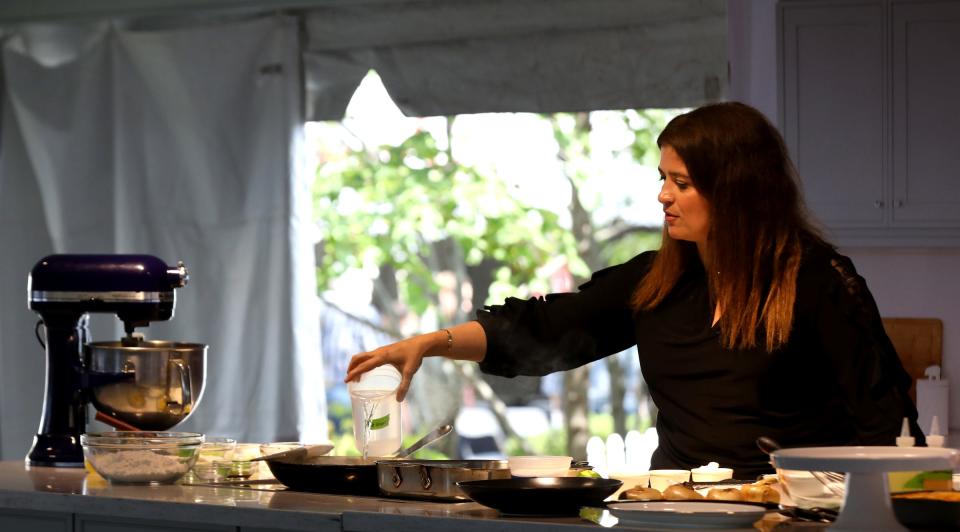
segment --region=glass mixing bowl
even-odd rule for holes
[[[89,433],[80,435],[84,456],[94,470],[106,479],[115,483],[156,484],[173,483],[185,475],[196,462],[198,453],[204,438],[203,434],[183,432],[117,431],[113,432]]]
[[[794,505],[803,508],[822,508],[837,509],[841,507],[843,501],[845,486],[844,481],[824,472],[819,472],[779,469],[776,470],[778,479],[786,495],[793,501]]]

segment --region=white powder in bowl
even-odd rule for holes
[[[140,482],[159,482],[174,481],[187,473],[190,465],[189,460],[173,455],[167,455],[147,450],[131,450],[106,453],[100,452],[90,460],[95,469],[104,477],[114,481],[135,483]]]

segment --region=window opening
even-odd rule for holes
[[[316,226],[317,278],[321,301],[321,330],[331,437],[339,454],[358,454],[353,443],[350,400],[342,381],[350,355],[408,336],[471,319],[477,308],[512,297],[525,298],[552,292],[572,291],[595,270],[625,261],[643,251],[659,247],[663,211],[656,199],[659,188],[656,136],[670,118],[685,110],[619,110],[553,114],[492,113],[436,117],[406,118],[392,101],[376,73],[371,71],[359,86],[341,122],[308,122],[306,132],[317,175],[312,188]],[[650,427],[655,414],[641,381],[635,348],[592,364],[580,373],[578,385],[560,373],[541,378],[503,379],[481,375],[475,366],[428,358],[415,378],[403,411],[406,444],[451,416],[472,416],[470,423],[457,423],[458,435],[419,456],[479,458],[526,452],[568,454],[571,405],[563,403],[564,386],[583,386],[588,434],[598,436]],[[507,423],[490,409],[491,394],[507,406]]]

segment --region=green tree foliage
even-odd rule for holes
[[[586,198],[585,188],[596,170],[590,161],[592,153],[590,117],[585,113],[543,116],[553,128],[558,157],[571,188],[569,215],[573,227],[563,226],[559,214],[522,203],[500,177],[454,161],[448,140],[454,118],[447,118],[446,138],[439,138],[422,128],[395,146],[367,146],[322,158],[314,188],[314,211],[323,236],[317,252],[317,282],[322,293],[335,279],[351,269],[365,270],[374,281],[376,298],[388,324],[399,324],[404,313],[413,312],[417,317],[433,311],[441,326],[470,318],[460,310],[451,314],[439,313],[441,288],[437,272],[454,272],[455,288],[467,284],[485,295],[492,284],[513,287],[512,295],[519,295],[523,286],[537,279],[537,269],[561,256],[579,282],[594,270],[624,261],[642,251],[659,246],[659,229],[632,225],[620,218],[597,222],[591,212],[598,198]],[[673,113],[662,111],[626,111],[618,115],[634,137],[612,155],[655,166],[658,153],[654,138]],[[484,279],[471,278],[471,267],[494,264],[494,273]],[[448,382],[451,395],[460,389],[458,383]],[[615,417],[622,420],[626,414],[615,411]],[[434,375],[434,383],[447,379]],[[616,196],[617,190],[600,192]],[[628,201],[619,208],[630,209]],[[387,331],[399,336],[397,328]],[[432,371],[426,363],[422,372]],[[456,408],[457,396],[449,406]]]
[[[315,208],[323,233],[317,268],[318,285],[322,291],[335,278],[350,268],[390,267],[396,273],[397,290],[406,307],[419,315],[435,304],[438,288],[431,264],[436,262],[436,244],[452,240],[462,252],[464,264],[477,266],[484,258],[496,260],[501,266],[497,278],[518,287],[535,276],[535,270],[560,254],[574,262],[578,260],[572,235],[560,225],[558,214],[524,205],[514,198],[503,181],[453,161],[448,149],[439,149],[436,140],[429,132],[420,130],[399,145],[375,147],[320,166],[314,193]]]

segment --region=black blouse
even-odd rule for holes
[[[656,424],[660,443],[652,458],[651,468],[692,468],[714,461],[734,469],[736,478],[747,479],[772,471],[768,458],[754,443],[760,435],[770,436],[786,447],[841,445],[893,445],[904,417],[911,419],[912,432],[923,444],[915,406],[907,394],[911,381],[886,334],[874,300],[849,259],[824,246],[806,249],[798,275],[794,322],[788,343],[770,354],[763,349],[732,350],[721,347],[719,327],[711,325],[714,312],[703,267],[684,273],[669,296],[654,310],[634,314],[629,305],[630,293],[649,269],[656,252],[646,252],[621,265],[599,271],[575,293],[553,294],[524,301],[514,298],[478,312],[478,320],[487,335],[487,352],[479,367],[485,372],[502,376],[539,375],[570,369],[637,345],[642,373],[659,412]]]

